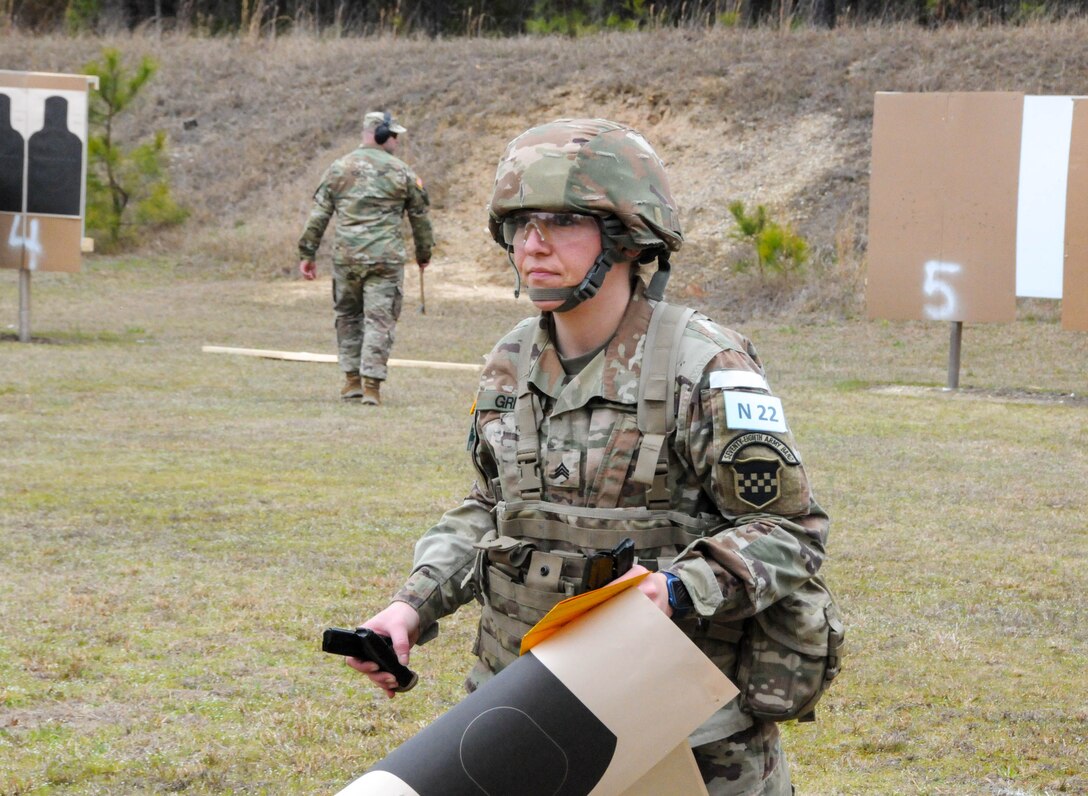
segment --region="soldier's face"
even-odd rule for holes
[[[574,215],[570,214],[525,214],[530,217],[512,241],[514,260],[524,284],[530,287],[557,288],[576,286],[581,283],[596,258],[602,250],[600,231],[595,218],[582,216],[559,220],[558,215]],[[533,302],[542,310],[551,310],[563,302]],[[536,215],[541,217],[538,222],[531,217]]]

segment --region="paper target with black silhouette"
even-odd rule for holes
[[[0,70],[0,267],[33,270],[76,271],[80,270],[87,161],[89,89],[95,79],[87,76]]]
[[[625,793],[679,746],[703,721],[737,695],[736,688],[682,632],[638,590],[630,588],[559,629],[342,790],[339,796],[469,796],[511,794],[522,796],[611,796]]]
[[[373,770],[390,773],[421,795],[478,796],[482,793],[528,796],[571,796],[590,792],[602,776],[616,748],[616,736],[531,653],[512,663],[508,674],[479,689],[378,763]]]

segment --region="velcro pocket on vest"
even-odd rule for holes
[[[489,563],[512,578],[520,578],[524,566],[536,548],[535,544],[507,536],[500,536],[496,538],[485,538],[474,544],[476,548],[482,551]]]
[[[514,617],[528,624],[525,630],[534,625],[556,604],[568,596],[565,592],[543,591],[517,583],[497,569],[491,568],[489,572],[490,580],[490,591],[489,595],[494,612]]]
[[[564,560],[561,556],[536,550],[531,555],[524,579],[525,585],[532,589],[547,592],[560,592],[560,578],[562,573]]]

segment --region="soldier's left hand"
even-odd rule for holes
[[[667,583],[664,573],[656,572],[650,574],[639,583],[637,588],[644,594],[667,616],[672,617],[672,610],[668,603]],[[635,564],[623,575],[617,578],[615,582],[623,581],[650,571],[643,566]]]

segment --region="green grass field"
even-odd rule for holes
[[[382,606],[408,569],[414,538],[467,491],[471,475],[463,448],[475,383],[472,372],[396,368],[379,409],[340,405],[337,367],[201,353],[201,344],[333,352],[328,278],[312,284],[207,278],[171,263],[94,258],[79,275],[35,274],[32,301],[33,344],[18,344],[16,273],[0,273],[0,624],[0,794],[313,794],[334,792],[459,700],[474,628],[472,608],[443,623],[441,637],[412,658],[423,682],[411,693],[390,702],[318,646],[323,627],[355,623]],[[1012,324],[965,329],[960,393],[939,391],[946,377],[948,332],[946,325],[858,321],[795,326],[779,319],[742,327],[757,342],[833,524],[829,576],[849,620],[846,669],[822,704],[818,724],[786,726],[787,746],[798,794],[1088,794],[1088,632],[1084,619],[1088,586],[1088,335],[1063,332],[1045,307]],[[450,289],[439,262],[428,273],[427,315],[418,314],[410,282],[394,357],[474,363],[529,305]]]

